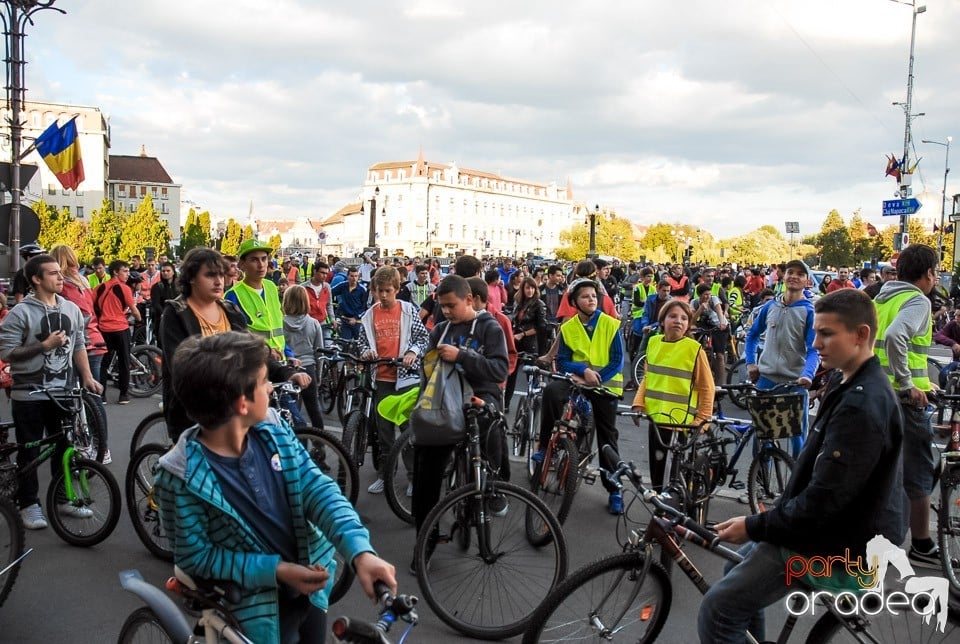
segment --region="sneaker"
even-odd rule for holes
[[[118,404],[122,405],[129,404],[130,400],[129,396],[126,394],[121,394],[118,400]]]
[[[545,450],[541,449],[541,450],[531,454],[530,459],[535,462],[539,464],[539,463],[543,463],[545,456]]]
[[[928,551],[922,551],[911,545],[908,556],[909,561],[914,564],[921,567],[937,569],[941,568],[940,552],[938,546],[934,543]]]
[[[509,506],[507,498],[502,494],[496,494],[487,500],[487,508],[492,516],[501,517],[506,516]]]
[[[375,494],[380,494],[384,492],[385,486],[383,479],[377,478],[368,488],[368,493]]]
[[[36,503],[20,510],[20,513],[23,524],[26,529],[35,530],[43,529],[48,527],[47,521],[43,514],[41,507]]]
[[[103,457],[102,464],[107,465],[112,463],[112,457],[111,453],[109,449],[105,449]]]
[[[623,501],[621,493],[610,493],[608,501],[608,510],[610,514],[617,515],[623,515]]]
[[[750,498],[749,493],[744,493],[740,494],[737,499],[739,503],[745,504],[749,504],[750,502]]]
[[[413,496],[413,490],[414,492],[413,483],[409,482],[406,489],[406,495],[408,498]]]
[[[624,386],[624,390],[627,391],[633,391],[638,389],[638,385],[635,381],[631,380]]]
[[[70,517],[80,519],[88,519],[93,517],[94,515],[93,511],[87,507],[76,506],[68,502],[69,503],[62,503],[58,505],[58,512]]]

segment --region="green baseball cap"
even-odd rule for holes
[[[255,239],[247,239],[240,244],[237,257],[241,259],[247,254],[253,251],[265,251],[268,255],[272,253],[274,249],[268,245],[261,242]]]

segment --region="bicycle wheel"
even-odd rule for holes
[[[151,345],[141,344],[131,348],[131,356],[129,393],[135,397],[148,397],[158,392],[162,384],[162,353],[159,348]]]
[[[121,494],[117,482],[106,466],[89,459],[74,457],[69,468],[69,483],[76,498],[68,502],[67,484],[62,467],[57,472],[47,489],[46,502],[49,521],[55,533],[68,544],[87,547],[99,543],[110,535],[118,523],[122,504]]]
[[[952,466],[948,465],[948,474],[941,478],[941,500],[938,519],[938,537],[942,569],[944,575],[950,583],[953,592],[960,592],[960,471],[956,465]]]
[[[134,431],[131,440],[130,451],[131,459],[137,450],[143,445],[151,443],[168,446],[172,444],[167,428],[166,421],[163,412],[157,411],[146,416],[137,426]]]
[[[357,467],[347,450],[337,437],[327,431],[314,428],[298,428],[295,432],[296,436],[307,451],[313,461],[322,472],[337,482],[343,495],[355,506],[359,493],[359,476]]]
[[[883,606],[877,605],[870,607],[870,612],[880,611],[869,616],[853,615],[841,621],[834,612],[827,612],[815,623],[806,640],[807,644],[841,644],[866,641],[889,644],[900,644],[904,642],[922,642],[926,644],[945,644],[960,641],[960,609],[954,604],[945,607],[946,618],[942,632],[938,624],[938,606],[930,606],[929,596],[915,596],[911,593],[906,593],[907,598],[912,598],[921,612],[932,612],[932,615],[923,616],[914,610],[912,605],[896,612]],[[903,583],[897,583],[897,590],[903,591]],[[884,593],[888,598],[890,594],[885,585]],[[941,601],[948,602],[948,597],[941,597]]]
[[[749,470],[747,485],[751,512],[755,514],[775,507],[786,486],[794,466],[794,459],[779,447],[768,445],[752,460]]]
[[[685,463],[686,468],[685,477],[687,488],[687,499],[689,504],[685,512],[698,523],[705,524],[708,517],[712,476],[709,454],[705,452],[699,452],[696,456],[693,464]]]
[[[395,442],[387,459],[384,469],[386,499],[390,508],[398,518],[411,525],[416,522],[412,511],[413,449],[413,437],[412,430],[408,428],[402,432]]]
[[[122,626],[118,639],[118,644],[160,644],[164,643],[177,644],[166,632],[154,611],[148,607],[141,607],[129,615]]]
[[[24,527],[14,500],[4,497],[0,497],[0,570],[5,569],[23,554],[25,538]],[[0,606],[2,606],[11,591],[19,572],[20,565],[18,564],[0,576]]]
[[[746,365],[745,359],[741,358],[726,368],[726,384],[741,384],[749,380]],[[733,404],[742,409],[746,409],[746,405],[745,398],[748,393],[744,391],[729,391],[729,398]]]
[[[173,561],[172,545],[161,525],[158,506],[154,493],[154,477],[157,471],[159,458],[169,450],[168,446],[148,443],[139,447],[131,459],[125,475],[125,487],[127,510],[137,536],[148,550],[155,556],[166,561]]]
[[[73,436],[73,445],[81,450],[83,454],[101,463],[107,448],[106,441],[106,417],[99,403],[93,399],[94,394],[85,391],[82,395],[82,404],[80,409],[74,417]]]
[[[527,429],[530,417],[530,413],[528,407],[529,401],[525,399],[523,403],[519,406],[510,434],[512,442],[512,454],[516,457],[522,457],[526,455],[528,447],[529,439]]]
[[[336,385],[332,377],[335,371],[328,360],[322,359],[316,363],[317,373],[317,392],[319,403],[321,410],[324,414],[329,414],[333,409],[335,402]]]
[[[644,353],[638,356],[633,367],[633,375],[634,381],[639,385],[642,381],[645,375],[646,361],[646,354]]]
[[[414,557],[419,584],[425,599],[437,615],[450,627],[468,636],[483,639],[501,639],[519,634],[526,628],[536,608],[566,574],[567,548],[561,527],[547,507],[531,493],[515,485],[493,480],[485,493],[478,493],[471,483],[448,494],[428,515],[418,536]],[[542,521],[550,525],[552,536],[544,547],[535,547],[526,537],[525,523],[527,512],[538,512]],[[486,506],[494,496],[502,496],[508,502],[498,516],[492,515]],[[466,549],[462,549],[458,533],[465,530],[475,533]]]
[[[644,554],[635,551],[612,555],[591,563],[570,575],[551,593],[537,610],[524,636],[523,644],[543,642],[616,640],[642,643],[655,641],[666,620],[672,603],[672,592],[669,576],[659,564],[652,561],[645,577],[640,576],[644,563]]]
[[[540,498],[556,517],[560,525],[564,523],[571,509],[579,478],[577,449],[573,441],[564,434],[556,438],[552,448],[548,446],[543,463],[537,465],[537,470],[531,485],[531,491]],[[539,515],[532,508],[526,523],[527,537],[536,545],[543,545],[551,535],[548,525],[540,522]]]
[[[343,425],[342,438],[342,443],[347,450],[351,457],[357,465],[358,469],[363,466],[365,458],[367,444],[366,429],[366,420],[361,409],[355,409],[347,414],[346,420]]]
[[[343,373],[340,378],[336,402],[337,413],[341,424],[345,424],[345,417],[348,413],[349,406],[351,411],[357,408],[354,406],[347,405],[352,395],[352,390],[356,387],[357,381],[357,373]]]

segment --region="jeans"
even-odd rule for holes
[[[351,324],[342,319],[341,320],[339,331],[340,338],[344,340],[353,340],[358,338],[359,334],[359,324]]]
[[[802,393],[805,399],[804,402],[801,429],[801,435],[790,438],[792,455],[795,460],[801,451],[808,432],[809,422],[809,394],[808,390],[801,387],[791,387],[789,393]],[[757,388],[761,390],[769,390],[779,384],[761,375],[756,384]]]
[[[61,431],[63,412],[51,401],[25,401],[13,400],[11,404],[12,417],[15,424],[17,442],[21,444],[38,440]],[[36,468],[29,472],[23,472],[23,467],[32,462],[40,453],[41,447],[20,448],[17,454],[17,472],[19,481],[16,499],[19,506],[22,509],[38,503],[39,482]],[[50,458],[51,475],[55,478],[62,465],[63,450],[58,448]]]
[[[107,348],[107,353],[103,356],[99,377],[100,382],[104,389],[104,400],[106,400],[107,383],[108,377],[107,371],[114,356],[117,356],[118,374],[118,386],[121,398],[127,396],[129,387],[130,377],[130,334],[128,330],[117,332],[101,331]]]
[[[410,385],[397,389],[395,382],[377,380],[375,384],[375,388],[371,408],[371,417],[368,421],[369,432],[373,434],[368,440],[378,440],[380,452],[380,470],[378,474],[379,478],[385,479],[385,470],[387,458],[396,440],[396,434],[395,425],[381,416],[377,410],[379,404],[385,397],[406,393],[417,384]],[[413,459],[412,454],[403,453],[403,462],[408,472],[413,472]],[[406,423],[399,430],[405,429]]]
[[[759,640],[764,640],[764,622],[763,609],[798,588],[786,586],[785,564],[778,546],[763,542],[759,543],[750,542],[741,547],[739,551],[745,558],[738,564],[728,563],[725,567],[725,575],[708,590],[701,603],[697,624],[701,644],[739,644],[746,641],[746,629]]]
[[[305,409],[310,419],[312,426],[319,429],[324,429],[324,423],[318,397],[316,366],[315,364],[301,366],[310,377],[311,381],[309,385],[301,391],[301,396]]]

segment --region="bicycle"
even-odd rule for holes
[[[377,411],[373,408],[375,368],[379,365],[400,366],[404,363],[401,358],[377,358],[368,360],[352,355],[348,355],[357,367],[356,377],[352,379],[355,384],[349,391],[345,408],[342,436],[342,442],[359,468],[363,466],[368,446],[372,446],[374,468],[379,471],[383,456],[380,452],[380,448],[373,419]]]
[[[16,465],[12,463],[5,463],[0,466],[0,606],[2,606],[11,591],[19,572],[20,564],[25,557],[29,555],[32,549],[24,551],[25,537],[25,530],[19,511],[13,498],[13,494],[16,488]]]
[[[939,471],[936,478],[940,486],[940,500],[939,507],[934,507],[938,520],[938,540],[943,574],[955,592],[960,592],[960,394],[951,394],[942,393],[930,396],[942,412],[948,408],[950,413],[948,427],[949,431],[948,443],[943,451],[939,453]]]
[[[641,476],[632,463],[623,462],[608,445],[604,451],[618,466],[613,472],[605,473],[609,481],[621,487],[624,476],[632,483],[634,496],[616,529],[625,528],[627,536],[620,552],[606,556],[572,573],[548,596],[537,610],[523,639],[524,643],[595,640],[615,640],[645,643],[655,641],[667,620],[672,602],[673,590],[669,574],[652,557],[653,545],[659,545],[677,564],[697,590],[704,594],[711,587],[678,544],[689,542],[730,562],[742,561],[741,555],[720,542],[716,534],[684,513],[670,490],[659,494],[643,485]],[[839,641],[880,642],[924,641],[952,642],[960,635],[960,611],[950,606],[946,632],[940,633],[934,623],[910,610],[899,611],[897,616],[882,610],[877,615],[861,616],[839,594],[834,602],[825,591],[815,600],[827,610],[815,623],[806,641],[812,643]],[[633,529],[630,524],[640,524],[629,518],[629,509],[638,498],[652,515],[643,530]],[[787,641],[799,617],[791,612],[775,641],[783,643]],[[748,641],[756,643],[757,639],[748,633]]]
[[[539,462],[532,458],[528,461],[532,466],[531,491],[549,507],[562,525],[568,516],[581,479],[591,485],[596,479],[596,471],[588,466],[598,451],[592,449],[595,426],[591,404],[585,395],[586,390],[615,398],[619,395],[603,386],[590,386],[576,380],[570,374],[559,374],[528,367],[524,370],[531,369],[541,376],[570,383],[570,392],[552,431],[550,438],[546,445],[542,446],[543,458]]]
[[[50,524],[56,534],[70,545],[88,547],[100,543],[110,535],[118,523],[122,502],[118,484],[109,469],[97,461],[83,457],[81,449],[89,448],[91,439],[83,433],[90,431],[79,419],[82,415],[84,395],[82,389],[37,389],[30,392],[29,396],[43,396],[62,412],[61,430],[44,438],[20,444],[9,442],[9,430],[14,427],[14,423],[0,423],[0,465],[10,464],[14,455],[25,449],[40,448],[38,456],[28,463],[15,475],[17,487],[22,476],[39,468],[41,464],[61,451],[60,466],[53,475],[47,489],[46,502]],[[15,496],[14,488],[9,494]]]
[[[455,472],[460,485],[441,499],[428,514],[419,531],[414,553],[414,564],[421,590],[427,602],[444,623],[467,636],[483,639],[500,639],[517,635],[525,629],[537,605],[565,575],[568,559],[566,542],[559,522],[543,502],[529,491],[515,485],[496,480],[482,454],[480,443],[480,419],[489,419],[490,410],[478,397],[465,407],[468,435],[454,450]],[[533,515],[547,528],[539,527],[532,536],[528,529]]]
[[[131,460],[138,449],[143,445],[153,443],[163,445],[170,445],[171,441],[167,427],[165,416],[162,411],[157,411],[149,414],[140,421],[135,429],[131,438],[130,447],[130,454]]]
[[[157,347],[149,344],[138,344],[130,348],[130,373],[129,392],[131,396],[141,398],[149,397],[159,392],[162,386],[162,364],[163,358],[161,350]],[[114,382],[118,382],[119,376],[119,370],[117,364],[118,358],[115,354],[108,367],[108,378]]]
[[[181,597],[187,611],[195,615],[200,615],[192,627],[173,601],[157,587],[146,582],[138,570],[124,570],[119,573],[120,583],[123,589],[135,595],[148,605],[138,608],[127,617],[118,636],[118,644],[129,644],[144,641],[184,644],[196,642],[214,642],[226,641],[235,644],[254,644],[242,632],[238,622],[226,605],[241,601],[240,587],[231,582],[193,580],[176,566],[174,576],[168,579],[166,585],[167,590]],[[203,638],[198,638],[194,633],[203,633]]]
[[[418,615],[415,609],[418,600],[416,596],[402,595],[394,595],[384,583],[378,581],[373,585],[378,601],[379,611],[377,621],[372,623],[356,621],[344,616],[339,617],[333,622],[332,632],[337,641],[352,644],[389,644],[386,635],[397,621],[407,622],[408,626],[398,642],[403,642],[411,630],[418,622]]]
[[[527,379],[526,394],[518,407],[512,429],[507,433],[512,442],[512,452],[514,456],[521,457],[525,456],[535,443],[539,435],[541,409],[543,390],[545,386],[545,379],[535,366],[538,355],[523,353],[518,356],[518,362],[523,365],[522,369]]]

